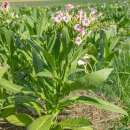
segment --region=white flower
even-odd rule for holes
[[[81,30],[82,29],[80,24],[76,24],[74,27],[74,30],[80,32]]]
[[[82,60],[78,60],[78,64],[79,66],[87,64],[86,63],[86,62]]]
[[[90,15],[91,14],[92,15],[96,15],[97,14],[97,10],[94,8],[92,8],[91,11]]]
[[[65,7],[66,10],[72,10],[74,7],[74,5],[73,5],[69,3],[70,4],[66,4]]]
[[[83,26],[88,27],[90,24],[90,20],[86,18],[82,20],[82,24]]]
[[[63,16],[63,20],[66,24],[67,23],[71,20],[71,17],[68,15],[64,15],[66,16]]]
[[[79,46],[82,42],[82,40],[80,36],[77,36],[75,40],[75,44]]]

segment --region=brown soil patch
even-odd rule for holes
[[[97,108],[93,106],[84,105],[82,104],[77,104],[79,105],[75,105],[67,107],[63,112],[59,115],[58,120],[62,120],[70,118],[82,117],[86,117],[87,118],[92,122],[93,126],[94,129],[97,130],[106,130],[107,127],[107,130],[114,130],[112,129],[114,124],[118,122],[119,122],[119,121],[121,117],[122,116],[116,113],[111,112],[102,110]],[[0,130],[26,130],[23,128],[21,128],[10,125],[5,122],[1,120],[0,123]],[[96,94],[92,92],[77,91],[73,93],[69,96],[73,95],[76,96],[80,95],[84,96],[87,95],[97,97],[97,96],[105,100],[107,99],[103,96]]]

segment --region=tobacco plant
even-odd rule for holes
[[[99,108],[119,113],[127,116],[127,112],[120,108],[114,105],[96,97],[84,96],[70,96],[70,93],[77,90],[86,90],[86,91],[95,89],[95,87],[99,86],[107,80],[113,69],[111,68],[105,68],[95,71],[93,68],[96,61],[92,55],[91,56],[89,45],[87,41],[93,32],[98,16],[96,9],[92,9],[90,14],[88,15],[82,10],[73,9],[73,5],[67,5],[65,11],[56,12],[53,16],[48,15],[48,10],[41,12],[38,10],[33,9],[33,14],[30,10],[22,10],[21,14],[25,11],[28,15],[21,15],[19,19],[15,18],[20,21],[14,25],[17,28],[7,28],[9,27],[2,28],[0,43],[1,48],[0,55],[1,53],[0,62],[2,63],[0,69],[0,85],[1,99],[6,99],[2,105],[0,115],[3,118],[13,125],[25,127],[29,130],[63,130],[67,129],[74,130],[92,130],[91,124],[88,120],[84,118],[70,119],[59,121],[57,119],[58,115],[68,106],[80,103],[89,105],[93,105]],[[8,26],[12,26],[12,21]],[[26,16],[31,15],[31,18]],[[40,18],[36,17],[40,15]],[[8,31],[8,36],[6,35]]]

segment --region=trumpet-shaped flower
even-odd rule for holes
[[[97,14],[97,10],[94,8],[92,8],[91,11],[91,13],[90,13],[92,16]]]
[[[79,46],[82,42],[82,40],[80,36],[77,36],[75,40],[75,44]]]
[[[74,30],[80,32],[82,28],[80,24],[76,24],[74,27]]]
[[[62,17],[59,15],[57,15],[53,17],[54,22],[59,23],[62,21]]]
[[[90,20],[86,18],[82,20],[82,24],[84,27],[88,27],[90,24]]]
[[[66,23],[68,23],[71,19],[72,18],[68,15],[64,15],[63,17],[63,21]]]

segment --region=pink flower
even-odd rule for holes
[[[74,30],[80,32],[82,28],[80,24],[76,24],[74,27]]]
[[[59,15],[57,15],[53,17],[54,22],[59,23],[62,21],[62,17]]]
[[[97,14],[97,10],[94,8],[92,8],[91,11],[91,13],[90,13],[92,16]]]
[[[64,15],[66,16],[63,16],[63,20],[66,24],[67,23],[71,20],[71,17],[68,15]]]
[[[77,36],[75,40],[75,44],[79,46],[82,42],[82,40],[80,36]]]
[[[83,27],[80,31],[81,36],[83,37],[86,33],[84,28]]]
[[[78,13],[77,17],[80,21],[85,18],[86,18],[86,14],[83,10],[79,10]]]
[[[73,5],[69,3],[70,4],[66,4],[65,7],[65,9],[70,11],[71,10],[74,8],[74,5]]]
[[[10,7],[10,4],[8,0],[3,0],[1,7],[1,10],[4,11],[8,11]]]
[[[90,24],[90,20],[86,18],[82,20],[82,24],[83,26],[88,27]]]
[[[56,15],[58,15],[62,17],[64,16],[64,12],[60,11],[58,11],[57,10]]]

